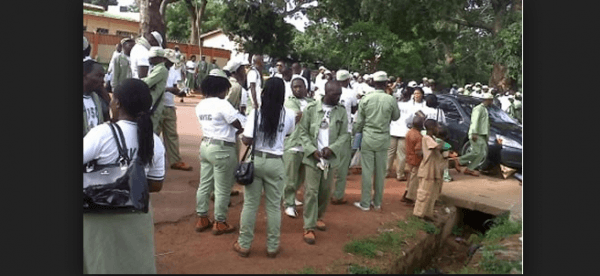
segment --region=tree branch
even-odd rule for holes
[[[297,4],[293,9],[288,11],[286,7],[286,11],[282,14],[285,16],[289,16],[294,14],[299,11],[305,11],[312,7],[302,7],[302,5],[307,3],[310,1],[304,0],[300,0]]]
[[[166,8],[168,4],[180,1],[178,0],[163,0],[160,5],[159,11],[164,20]]]
[[[479,28],[488,31],[489,33],[493,33],[493,28],[484,24],[480,23],[471,22],[464,20],[460,20],[448,17],[446,17],[445,20],[450,22],[455,23],[459,25],[468,27]]]

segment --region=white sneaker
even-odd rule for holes
[[[296,199],[295,200],[295,205],[297,206],[301,206],[304,204],[302,202]]]
[[[285,214],[290,217],[295,218],[297,217],[297,212],[294,207],[286,207],[284,211]]]
[[[368,211],[371,209],[369,208],[365,208],[360,205],[360,202],[354,202],[354,206],[362,210],[363,211]]]

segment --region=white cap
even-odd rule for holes
[[[223,68],[223,70],[226,70],[230,72],[231,73],[235,72],[241,65],[242,67],[242,61],[238,60],[230,59],[227,63]]]
[[[167,48],[168,49],[164,49],[164,57],[168,59],[170,61],[175,64],[179,62],[179,58],[176,55],[176,54],[175,50]]]
[[[323,74],[331,74],[331,71],[326,69],[325,70]]]
[[[422,80],[423,82],[428,80],[428,78],[427,77],[423,77]]]
[[[354,72],[353,75],[356,79],[357,78],[361,75],[357,72]]]
[[[319,70],[325,70],[327,69],[323,66],[321,66],[320,65]]]
[[[520,92],[516,92],[515,95],[516,97],[520,97],[522,94]]]
[[[163,39],[160,33],[156,31],[152,31],[151,34],[152,35],[153,35],[155,39],[156,39],[160,46],[162,46]]]
[[[351,76],[349,72],[350,71],[344,70],[338,70],[336,73],[336,79],[339,81],[344,81],[350,78]]]
[[[484,85],[483,84],[482,89],[488,89],[490,88],[486,85]]]
[[[458,90],[457,90],[459,93],[464,91],[464,89],[462,88],[458,88]]]
[[[480,98],[485,99],[493,99],[493,95],[490,93],[483,93],[480,97]]]
[[[373,73],[373,81],[377,82],[388,81],[388,77],[386,72],[384,71],[380,71]]]
[[[149,50],[148,58],[157,57],[165,57],[165,53],[164,49],[161,48],[163,47],[152,46]]]
[[[416,81],[410,81],[407,86],[412,88],[417,87],[417,85]]]

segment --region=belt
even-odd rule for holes
[[[232,142],[225,141],[217,139],[215,139],[208,137],[203,137],[202,141],[209,142],[207,143],[212,144],[226,146],[235,146],[236,143]]]
[[[270,158],[274,159],[278,158],[282,158],[282,156],[281,155],[277,155],[269,153],[256,150],[255,153],[255,155],[261,157],[269,159]]]

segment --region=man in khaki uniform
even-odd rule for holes
[[[400,118],[400,111],[394,97],[385,93],[386,84],[388,79],[386,72],[382,71],[378,71],[373,74],[373,82],[375,89],[360,100],[356,122],[353,127],[353,133],[357,133],[362,132],[361,151],[362,179],[362,191],[361,201],[353,204],[363,211],[369,211],[371,204],[376,211],[381,211],[381,206],[383,194],[386,169],[387,150],[390,144],[390,122]],[[371,192],[373,181],[373,175],[375,180],[374,189],[375,191],[373,201],[371,201]]]
[[[124,80],[132,77],[132,74],[130,64],[130,53],[132,48],[135,44],[134,40],[130,38],[125,38],[121,40],[122,50],[120,54],[114,59],[112,64],[113,74],[111,81],[111,86],[113,90]]]
[[[346,150],[347,141],[351,138],[347,130],[347,117],[345,109],[338,103],[343,90],[337,81],[328,81],[325,85],[325,94],[323,98],[308,105],[304,111],[299,124],[301,141],[304,152],[302,163],[306,165],[306,184],[304,200],[304,231],[303,235],[304,241],[314,245],[316,237],[314,231],[315,227],[323,232],[326,228],[325,223],[321,220],[329,202],[333,174],[331,168],[335,168],[338,164],[341,151]]]
[[[151,47],[149,53],[149,63],[154,66],[148,76],[141,79],[149,86],[153,101],[152,108],[155,108],[154,113],[150,116],[153,124],[154,132],[157,133],[160,120],[162,116],[164,105],[162,99],[163,95],[165,92],[166,84],[168,77],[168,70],[165,65],[164,50],[160,47]]]
[[[284,211],[286,215],[293,218],[297,217],[296,207],[303,203],[296,200],[296,193],[300,186],[304,182],[305,176],[305,166],[302,162],[304,155],[304,151],[300,137],[300,132],[299,127],[296,127],[290,136],[285,139],[284,144],[284,152],[283,157],[285,172],[283,198],[285,210]],[[285,101],[284,106],[296,112],[296,121],[298,122],[303,117],[302,113],[310,103],[315,100],[307,96],[307,83],[300,76],[292,79],[291,83],[292,87],[292,95]]]
[[[464,171],[464,174],[469,174],[475,176],[479,176],[477,169],[487,156],[488,147],[487,143],[489,135],[490,126],[489,121],[488,107],[492,104],[493,100],[491,93],[486,93],[481,96],[484,99],[482,103],[473,108],[471,115],[471,121],[468,133],[469,139],[471,146],[471,152],[459,157],[455,163],[456,169],[460,171],[462,168],[458,165],[463,165],[468,164]]]

